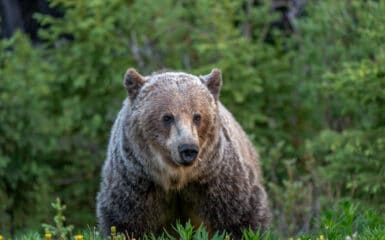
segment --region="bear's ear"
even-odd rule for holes
[[[129,68],[126,72],[124,78],[123,84],[127,91],[131,101],[132,101],[136,98],[139,93],[141,88],[145,82],[145,78],[141,75],[133,68]]]
[[[222,84],[222,77],[221,70],[216,68],[213,68],[210,74],[203,76],[202,75],[203,82],[207,87],[209,90],[213,95],[216,101],[217,100],[219,99],[219,95]]]

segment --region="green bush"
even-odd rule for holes
[[[18,32],[12,39],[1,41],[0,46],[1,51],[0,70],[1,85],[0,90],[0,173],[0,229],[18,228],[42,219],[47,213],[46,208],[39,203],[48,203],[52,189],[49,185],[50,177],[53,173],[49,163],[55,158],[52,154],[55,148],[55,133],[53,119],[47,118],[48,113],[47,108],[50,103],[52,79],[51,65],[43,61],[43,52],[39,49],[32,48],[28,38]]]
[[[352,1],[351,5],[335,5],[331,13],[344,12],[341,18],[331,18],[326,26],[331,26],[332,22],[338,22],[332,28],[328,27],[330,36],[334,39],[342,54],[332,59],[338,59],[331,66],[325,69],[320,79],[319,88],[321,95],[321,99],[325,104],[324,113],[326,128],[308,142],[308,150],[319,164],[319,181],[328,185],[330,189],[339,195],[350,196],[356,199],[384,209],[385,183],[385,114],[384,110],[385,96],[385,50],[377,45],[385,39],[385,35],[383,31],[384,25],[375,23],[384,20],[385,1],[363,3],[359,1]],[[324,3],[320,6],[326,8],[328,4]],[[346,27],[341,29],[341,24]]]

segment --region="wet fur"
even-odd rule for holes
[[[116,226],[118,230],[130,236],[140,237],[145,233],[159,233],[179,219],[184,221],[190,218],[197,224],[201,221],[212,231],[228,231],[238,240],[241,236],[241,229],[250,227],[255,230],[266,228],[270,217],[266,193],[263,187],[258,156],[245,133],[233,117],[218,100],[219,89],[218,82],[205,82],[204,78],[188,74],[171,72],[155,74],[149,77],[143,77],[146,81],[140,82],[141,86],[128,85],[134,89],[127,88],[130,96],[125,102],[113,126],[108,149],[108,155],[103,168],[101,187],[97,197],[97,215],[100,231],[107,236],[111,226]],[[157,117],[166,109],[185,117],[179,121],[188,124],[192,109],[202,112],[202,124],[193,131],[201,149],[196,163],[190,167],[182,167],[172,162],[173,154],[166,143],[176,134],[162,130]],[[164,140],[166,144],[159,144]]]

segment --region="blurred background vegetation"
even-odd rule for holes
[[[128,67],[135,67],[144,75],[163,68],[206,74],[214,67],[222,68],[224,81],[221,100],[231,111],[249,134],[260,152],[266,183],[275,217],[275,228],[284,235],[316,230],[321,227],[320,221],[339,201],[348,201],[363,209],[372,208],[381,213],[385,208],[385,0],[289,0],[285,1],[265,0],[234,1],[194,0],[90,0],[12,1],[2,0],[0,55],[0,228],[2,232],[12,233],[38,227],[51,218],[49,204],[57,196],[61,197],[68,207],[67,216],[70,222],[84,228],[95,225],[95,196],[99,186],[100,168],[105,156],[109,130],[126,94],[122,85],[123,74]],[[8,3],[19,4],[20,11],[12,15],[17,21],[9,21],[10,9]],[[12,31],[18,28],[24,31]]]

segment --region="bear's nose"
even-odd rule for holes
[[[178,150],[180,155],[182,165],[187,166],[191,165],[196,158],[198,154],[199,150],[199,148],[197,145],[193,144],[183,144],[178,146]]]

